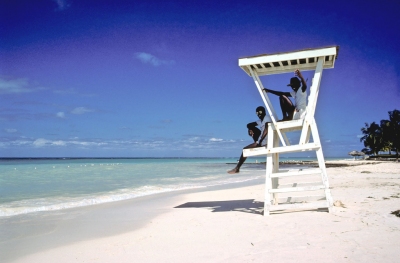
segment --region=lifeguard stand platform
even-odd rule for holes
[[[327,208],[329,213],[333,205],[323,153],[316,123],[314,116],[323,70],[333,68],[339,51],[339,46],[329,46],[329,47],[301,50],[292,52],[253,56],[239,59],[239,65],[248,75],[252,77],[264,103],[272,122],[268,127],[268,146],[243,150],[243,155],[247,157],[254,156],[266,156],[266,182],[264,212],[264,216],[269,215],[271,211]],[[311,86],[308,90],[309,94],[305,119],[280,122],[267,94],[259,77],[267,75],[286,73],[292,73],[297,69],[304,71],[315,71]],[[289,153],[306,151],[315,151],[318,162],[318,168],[309,168],[289,170],[279,169],[279,155]],[[285,133],[301,130],[298,142],[294,144],[290,143]],[[309,140],[312,134],[312,141]]]

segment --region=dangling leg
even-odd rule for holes
[[[253,139],[254,141],[255,142],[243,148],[244,149],[254,148],[257,147],[257,141],[260,135],[261,135],[261,131],[257,128],[251,128],[253,129],[249,129],[249,134]],[[230,174],[232,174],[239,173],[240,169],[240,168],[245,161],[246,161],[247,157],[243,157],[243,151],[242,153],[237,164],[235,168],[227,172]]]
[[[293,119],[293,116],[295,108],[292,102],[287,96],[283,95],[281,95],[280,97],[279,95],[280,106],[282,111],[282,115],[283,115],[282,121],[291,120]]]

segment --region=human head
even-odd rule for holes
[[[262,119],[266,116],[266,112],[264,107],[262,106],[260,106],[256,108],[256,113],[258,117],[262,120],[264,120]]]
[[[292,86],[290,87],[295,91],[297,91],[300,87],[300,80],[296,77],[292,77],[290,80],[290,84],[286,85],[288,86]]]

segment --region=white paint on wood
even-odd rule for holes
[[[276,205],[272,205],[268,208],[270,208],[270,211],[287,210],[304,209],[309,209],[328,208],[328,207],[329,204],[325,201],[314,201],[316,202],[304,203],[284,204]]]
[[[310,168],[306,169],[296,170],[282,171],[282,170],[277,173],[273,173],[271,176],[272,178],[277,177],[283,177],[300,176],[305,175],[318,174],[322,173],[321,169],[317,168]]]
[[[310,191],[314,191],[318,190],[325,189],[325,185],[320,185],[316,186],[309,186],[297,187],[285,188],[271,189],[270,188],[269,193],[286,193],[293,192]]]
[[[265,147],[260,147],[249,149],[244,149],[242,154],[246,157],[253,156],[266,156],[266,181],[264,211],[265,216],[269,215],[270,211],[288,209],[310,208],[315,207],[319,208],[324,207],[330,211],[333,204],[321,145],[317,127],[314,116],[322,75],[323,68],[333,68],[337,56],[338,46],[324,48],[303,50],[293,52],[268,55],[263,55],[239,59],[239,66],[248,74],[253,77],[254,81],[271,119],[272,123],[268,125],[268,145]],[[304,120],[299,120],[282,122],[278,122],[277,115],[269,99],[268,95],[263,90],[264,88],[259,76],[271,74],[278,74],[288,72],[292,72],[296,69],[305,70],[315,70],[314,76],[310,90],[310,94],[308,98],[307,112]],[[279,155],[283,153],[301,152],[304,151],[316,151],[319,169],[304,169],[296,171],[289,171],[285,172],[279,170]],[[326,200],[321,202],[286,204],[278,205],[279,198],[278,193],[287,193],[316,191],[323,190]],[[294,187],[280,188],[279,182],[279,178],[292,176],[296,178],[314,174],[320,174],[322,182],[313,182],[321,185],[298,186],[295,182]],[[301,130],[299,144],[291,146],[285,133],[297,130]],[[314,142],[309,142],[311,134]],[[302,185],[307,184],[303,182]]]
[[[242,58],[239,59],[239,65],[250,77],[251,75],[248,69],[250,66],[256,71],[259,76],[273,74],[277,74],[291,72],[298,68],[303,71],[310,70],[315,70],[318,57],[323,57],[323,68],[328,69],[334,67],[334,64],[337,57],[338,47],[337,46],[323,48],[313,49],[291,52],[265,55],[261,55]],[[274,62],[280,65],[275,67]],[[263,65],[260,69],[257,65]],[[301,59],[304,63],[299,64]],[[293,65],[292,61],[297,61]],[[268,65],[266,68],[263,64]],[[328,60],[324,58],[328,56]]]

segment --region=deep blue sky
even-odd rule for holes
[[[350,150],[362,150],[363,146],[359,141],[360,129],[367,122],[378,121],[388,117],[388,111],[400,108],[399,64],[400,60],[400,5],[398,1],[232,1],[175,1],[69,0],[0,0],[0,157],[124,157],[233,157],[239,155],[242,147],[252,142],[247,135],[246,124],[256,120],[255,108],[263,103],[253,82],[238,66],[238,58],[247,56],[334,45],[341,46],[334,69],[324,70],[316,115],[325,156],[346,156]],[[261,78],[266,87],[277,90],[289,91],[286,85],[293,73]],[[280,117],[277,97],[271,96],[272,100]],[[313,72],[304,72],[304,77],[311,79]]]

